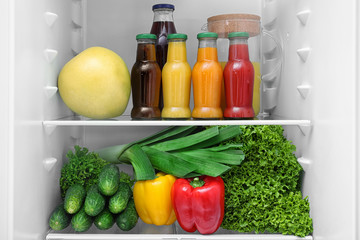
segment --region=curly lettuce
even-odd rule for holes
[[[71,185],[76,184],[80,184],[85,187],[86,191],[92,184],[97,184],[99,175],[102,169],[108,162],[100,158],[97,153],[90,152],[86,147],[82,148],[76,145],[74,148],[75,152],[70,151],[65,155],[68,159],[68,163],[64,164],[61,170],[60,184],[61,192],[62,197],[64,197],[67,190]]]
[[[221,144],[227,144],[238,143],[243,144],[242,150],[245,154],[245,159],[241,165],[234,167],[222,176],[225,186],[225,213],[221,228],[243,232],[251,232],[262,233],[267,232],[274,233],[291,234],[303,237],[313,232],[312,220],[309,214],[310,209],[309,202],[307,197],[303,198],[300,189],[300,180],[302,172],[302,168],[293,153],[297,148],[283,136],[283,128],[280,126],[240,126],[242,134],[232,139]]]

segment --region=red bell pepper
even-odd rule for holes
[[[201,176],[203,177],[184,179],[177,179],[173,185],[171,194],[173,207],[178,221],[181,227],[188,232],[193,232],[197,230],[202,234],[210,234],[215,232],[221,225],[224,215],[224,182],[220,177]]]

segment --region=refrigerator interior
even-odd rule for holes
[[[197,234],[185,234],[176,226],[156,228],[139,223],[131,233],[123,233],[114,228],[104,232],[93,229],[84,234],[58,233],[49,233],[48,219],[52,210],[61,201],[58,183],[66,152],[77,144],[93,149],[116,144],[126,143],[150,134],[173,124],[204,124],[200,122],[174,123],[166,122],[96,121],[76,120],[73,113],[64,105],[57,91],[57,77],[61,69],[74,55],[91,46],[102,46],[110,49],[121,55],[130,70],[135,60],[136,41],[135,34],[150,31],[153,14],[150,7],[159,1],[139,0],[135,1],[127,0],[38,0],[34,1],[16,0],[8,0],[0,2],[0,25],[6,36],[0,40],[1,60],[1,77],[10,81],[0,81],[0,106],[5,115],[0,124],[0,139],[3,164],[0,173],[2,194],[0,210],[0,238],[21,240],[38,239],[192,239],[300,239],[293,236],[258,234],[234,234],[227,232],[204,236]],[[306,239],[347,240],[360,239],[359,202],[360,185],[359,174],[359,122],[360,118],[359,81],[359,3],[355,0],[344,1],[278,0],[225,0],[220,2],[213,0],[170,0],[175,6],[174,18],[177,31],[188,34],[187,55],[190,66],[195,64],[197,45],[196,35],[210,16],[226,13],[249,13],[261,15],[264,28],[280,37],[283,53],[283,64],[281,79],[277,79],[272,114],[274,120],[234,122],[225,124],[280,124],[284,126],[286,135],[297,147],[296,154],[305,171],[303,182],[303,196],[309,196],[314,233]],[[125,116],[129,114],[132,105],[130,100]],[[223,124],[218,121],[210,121],[205,124]],[[73,121],[62,120],[69,116]]]

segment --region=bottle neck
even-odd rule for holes
[[[186,50],[186,44],[185,40],[181,40],[178,39],[174,40],[169,40],[168,46],[168,50],[167,61],[178,61],[185,62],[187,61]]]
[[[173,11],[172,9],[168,9],[162,8],[164,9],[158,9],[154,10],[154,17],[153,22],[172,22],[174,21],[173,16]]]
[[[217,50],[216,38],[205,38],[203,39],[199,39],[197,61],[201,61],[208,60],[218,61]]]
[[[144,39],[140,39],[139,41],[138,39],[137,54],[136,60],[138,61],[145,60],[156,61],[155,41],[156,40]]]
[[[229,56],[229,60],[237,60],[241,59],[245,60],[249,60],[248,39],[247,41],[247,38],[232,38],[231,40],[230,38]]]

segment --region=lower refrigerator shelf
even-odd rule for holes
[[[60,231],[51,231],[46,235],[46,240],[313,240],[313,236],[307,236],[303,238],[291,235],[273,234],[246,234],[220,229],[216,233],[209,235],[202,235],[198,233],[185,233],[183,230],[179,231],[179,226],[174,225],[166,226],[158,226],[145,224],[140,222],[135,228],[128,232],[121,231],[115,224],[111,229],[105,231],[99,230],[93,225],[89,230],[83,233],[77,233],[69,227],[67,229]]]
[[[188,234],[184,235],[180,234],[179,235],[159,234],[95,234],[69,234],[49,233],[46,238],[48,240],[198,240],[196,239],[203,240],[313,240],[312,236],[308,236],[304,238],[288,235],[274,234],[246,234],[226,235],[222,234],[216,235],[206,235]]]

